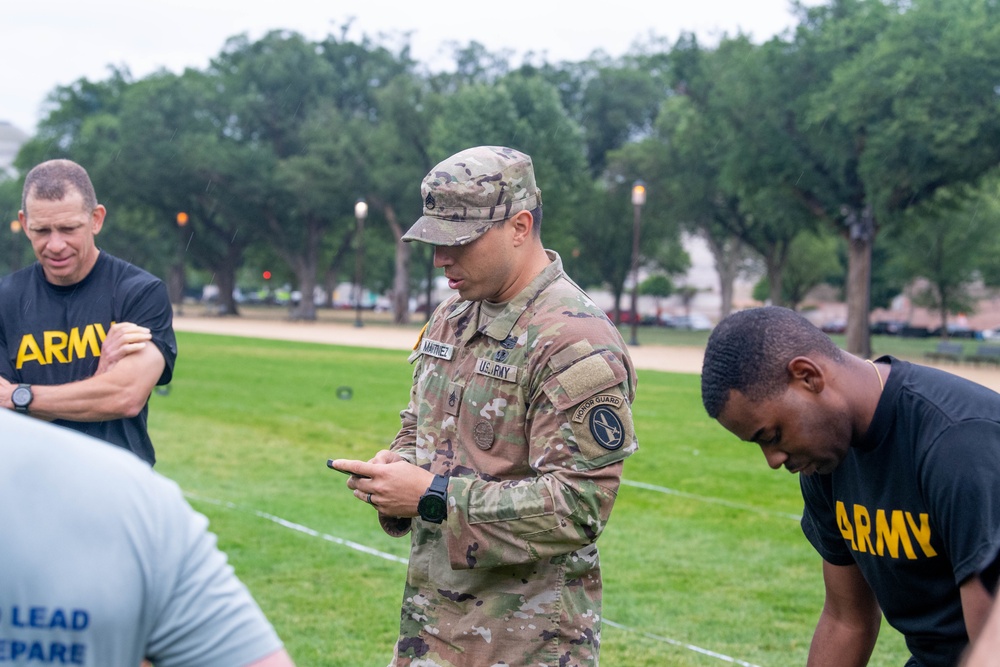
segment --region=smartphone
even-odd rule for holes
[[[370,477],[354,473],[334,467],[334,460],[328,458],[327,465],[329,468],[350,476],[354,476],[365,479],[370,479]]]

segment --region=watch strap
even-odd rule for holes
[[[445,499],[447,498],[448,477],[438,474],[434,478],[428,488],[427,492],[435,494]]]

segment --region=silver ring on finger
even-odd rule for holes
[[[372,493],[368,492],[366,502],[373,505],[374,504],[372,501]]]

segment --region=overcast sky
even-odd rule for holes
[[[544,54],[550,62],[582,60],[599,48],[614,57],[624,54],[637,40],[644,41],[652,34],[673,41],[681,31],[694,32],[707,43],[712,43],[723,33],[745,32],[760,42],[794,25],[790,0],[666,0],[623,3],[588,0],[535,0],[524,5],[483,2],[430,3],[407,0],[361,0],[351,3],[316,0],[283,0],[260,2],[253,0],[18,0],[6,3],[0,13],[3,36],[2,65],[0,69],[0,118],[33,134],[44,98],[57,86],[69,84],[82,77],[95,81],[106,79],[109,65],[126,65],[137,80],[162,67],[179,74],[185,67],[204,68],[229,37],[246,32],[254,40],[272,29],[290,29],[317,40],[350,24],[348,39],[385,35],[400,45],[409,33],[413,56],[437,71],[448,65],[451,44],[476,40],[492,51],[509,50],[517,56],[530,51]],[[806,5],[819,4],[819,0],[807,0]],[[444,11],[449,6],[460,10]]]

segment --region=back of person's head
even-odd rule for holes
[[[29,196],[37,200],[60,201],[73,189],[80,193],[85,211],[91,211],[98,206],[95,191],[90,178],[85,169],[75,162],[65,159],[55,159],[41,163],[30,170],[26,176],[22,194],[21,208],[28,216],[27,200]]]
[[[842,359],[842,352],[825,333],[794,311],[779,307],[761,307],[735,313],[723,319],[714,329],[707,344],[702,369],[702,397],[704,406],[711,418],[717,418],[724,408],[732,390],[738,391],[754,402],[770,398],[781,392],[789,384],[788,363],[797,356],[819,354],[838,362]]]
[[[539,237],[542,214],[541,192],[536,183],[531,156],[514,149],[501,146],[478,146],[463,150],[443,160],[430,170],[421,183],[423,214],[401,238],[405,241],[415,241],[442,246],[463,246],[471,243],[495,226],[501,225],[521,211],[529,211],[533,217],[533,233]]]

